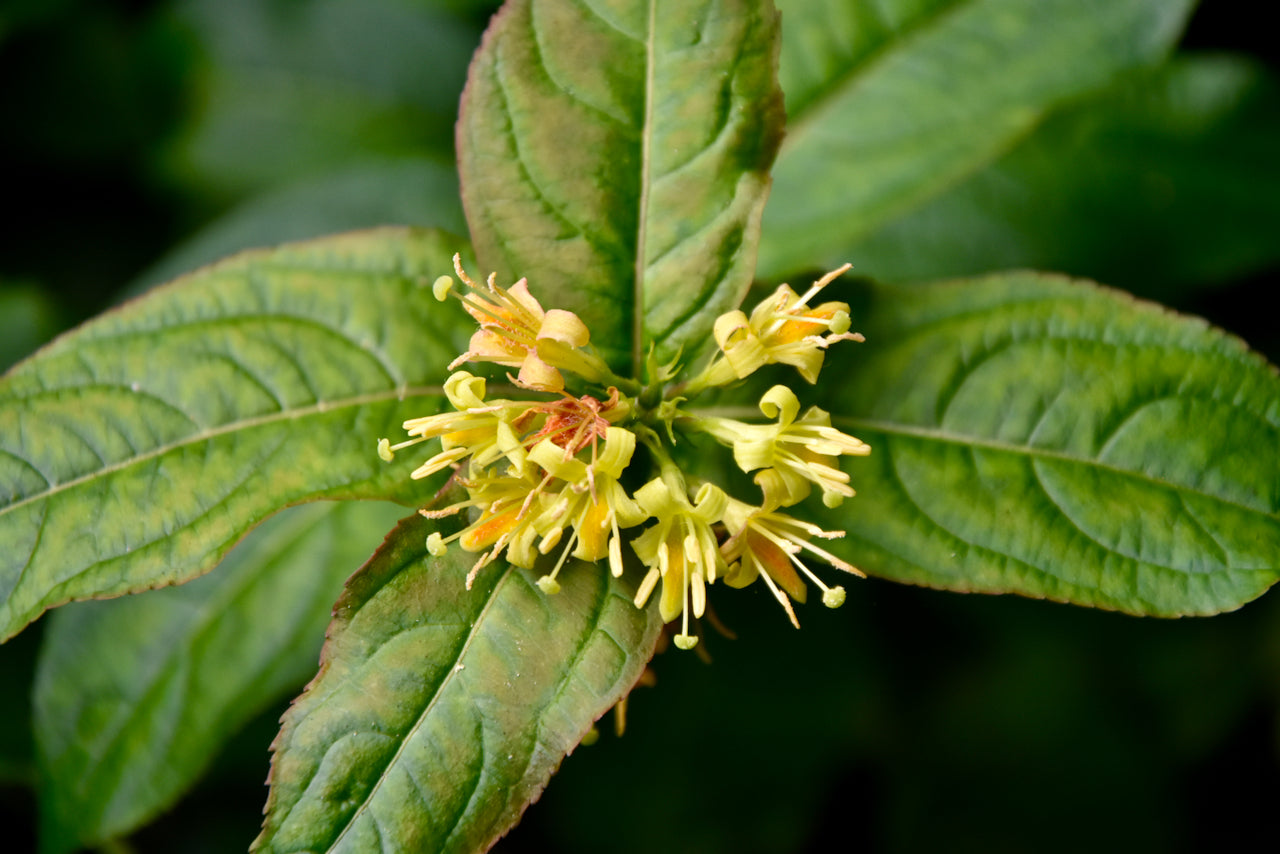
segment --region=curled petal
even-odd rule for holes
[[[451,375],[446,381],[444,385],[445,394],[451,405],[456,409],[460,411],[484,406],[484,399],[486,392],[486,382],[484,378],[474,376],[466,371],[458,371]]]
[[[708,524],[712,524],[721,520],[728,505],[728,498],[725,492],[713,483],[708,482],[702,484],[695,496],[694,500],[696,513]]]
[[[558,341],[575,348],[584,346],[589,343],[589,330],[580,318],[572,312],[558,309],[554,309],[547,312],[537,335],[537,340],[550,339]]]
[[[764,394],[759,403],[759,409],[767,418],[778,418],[780,426],[785,427],[793,423],[799,410],[799,402],[795,394],[788,387],[781,385],[775,385]]]
[[[716,320],[713,326],[713,334],[718,346],[723,350],[728,348],[739,336],[740,330],[749,330],[749,320],[741,310],[734,310],[721,315]]]
[[[614,478],[618,478],[630,462],[635,450],[636,438],[635,434],[624,428],[610,426],[606,430],[603,450],[594,464],[595,470]]]
[[[563,378],[559,371],[545,362],[534,352],[528,352],[521,362],[517,362],[520,366],[520,371],[517,378],[518,382],[526,387],[540,390],[557,391],[564,388]]]

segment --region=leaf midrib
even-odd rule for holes
[[[1121,468],[1101,461],[1054,450],[1014,444],[997,440],[958,434],[941,429],[855,417],[832,415],[832,424],[855,429],[863,428],[885,434],[922,439],[959,446],[979,448],[1040,459],[1063,461],[1138,480],[1182,494],[1191,494],[1248,512],[1280,521],[1280,513],[1246,505],[1234,500],[1187,485],[1173,482],[1130,469]]]
[[[851,416],[831,415],[831,423],[836,426],[868,430],[890,435],[929,440],[969,448],[978,448],[1040,459],[1055,460],[1089,467],[1117,475],[1143,481],[1182,494],[1194,495],[1248,512],[1280,521],[1280,513],[1245,505],[1226,497],[1183,484],[1175,483],[1136,471],[1115,466],[1098,460],[1049,449],[1015,444],[994,439],[954,433],[943,429]],[[735,418],[762,418],[757,407],[739,406],[722,406],[688,410],[691,414]]]
[[[309,406],[287,409],[252,418],[234,421],[192,434],[178,441],[168,443],[40,491],[0,508],[0,517],[15,510],[102,477],[108,477],[116,472],[164,455],[172,451],[242,430],[248,430],[278,422],[297,419],[395,399],[403,401],[411,397],[444,395],[443,386],[413,386],[392,389],[330,401],[320,401]]]
[[[369,789],[368,793],[346,822],[342,830],[326,850],[326,854],[337,851],[344,838],[373,801],[381,787],[388,777],[391,769],[396,766],[404,752],[444,693],[445,689],[459,673],[457,665],[465,659],[470,647],[484,625],[486,617],[498,599],[500,591],[513,576],[515,568],[507,564],[503,575],[496,582],[484,607],[477,616],[465,641],[454,658],[453,665],[448,668],[431,698],[413,725],[401,740],[394,755],[387,761],[376,783]]]
[[[651,153],[654,100],[654,66],[656,18],[656,0],[648,0],[648,15],[645,48],[646,53],[644,118],[641,130],[640,185],[633,281],[634,290],[633,301],[631,363],[633,377],[639,378],[643,355],[645,259],[646,255],[647,223],[651,175]]]

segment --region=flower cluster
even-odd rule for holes
[[[732,311],[720,317],[713,326],[718,352],[697,376],[672,385],[677,369],[650,361],[647,384],[615,375],[590,346],[590,331],[578,315],[560,309],[544,310],[523,279],[504,289],[492,274],[483,285],[470,280],[455,255],[454,269],[465,290],[459,293],[453,277],[441,276],[431,288],[438,300],[457,297],[479,326],[443,388],[452,411],[405,421],[406,442],[378,441],[378,453],[389,463],[405,448],[437,438],[441,449],[410,473],[418,479],[449,469],[467,497],[448,507],[419,511],[430,519],[467,511],[468,524],[450,536],[432,533],[425,544],[431,555],[441,556],[453,545],[479,555],[465,581],[469,589],[478,571],[500,556],[517,567],[530,568],[556,550],[553,566],[536,583],[547,594],[559,592],[558,576],[570,556],[586,562],[607,561],[613,576],[625,572],[624,530],[647,526],[629,538],[630,549],[646,568],[634,601],[643,608],[661,584],[657,606],[663,621],[683,620],[674,642],[685,650],[697,644],[689,619],[705,615],[707,587],[718,580],[737,588],[762,580],[798,627],[792,601],[804,603],[809,580],[821,590],[823,604],[836,608],[846,599],[843,587],[826,585],[800,558],[806,553],[848,573],[862,573],[814,541],[844,536],[779,511],[804,501],[816,485],[826,506],[833,508],[855,493],[839,458],[869,454],[869,446],[833,426],[829,414],[814,406],[803,412],[793,391],[776,384],[758,402],[766,422],[744,421],[691,408],[687,402],[702,390],[733,384],[767,364],[791,365],[813,384],[831,343],[863,338],[849,332],[848,305],[834,301],[810,307],[809,301],[847,269],[847,265],[817,281],[802,297],[785,284],[750,312]],[[753,474],[762,496],[757,505],[729,496],[720,486],[692,475],[676,459],[699,435],[729,448],[739,469]],[[458,367],[483,361],[517,369],[503,398],[488,398],[489,382]],[[573,375],[574,393],[566,390],[565,374]]]

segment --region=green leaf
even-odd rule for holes
[[[321,498],[387,498],[411,502],[424,494],[409,482],[410,461],[382,464],[374,450],[378,437],[396,435],[403,420],[436,409],[447,362],[465,342],[469,317],[434,300],[426,284],[446,269],[461,241],[439,232],[389,229],[340,236],[235,257],[177,282],[60,338],[0,379],[0,639],[11,635],[47,608],[78,598],[109,596],[185,581],[210,569],[244,532],[283,506]]]
[[[185,181],[223,201],[372,156],[430,154],[446,164],[451,158],[453,125],[467,62],[478,40],[477,27],[447,12],[400,0],[336,0],[283,4],[265,0],[184,0],[173,13],[201,46],[206,59],[195,78],[196,115],[169,157],[169,170]]]
[[[840,86],[844,77],[857,73],[880,53],[894,50],[896,44],[918,30],[934,25],[938,16],[970,0],[775,0],[783,16],[779,79],[785,95],[787,113],[791,121],[802,120],[807,112]]]
[[[1059,111],[1011,153],[948,192],[869,235],[840,254],[859,269],[882,280],[923,280],[1021,267],[1046,268],[1097,278],[1128,289],[1169,299],[1171,289],[1246,275],[1280,260],[1274,224],[1280,220],[1280,90],[1275,73],[1241,57],[1201,56],[1178,59],[1154,73],[1136,75],[1098,98]]]
[[[600,716],[635,684],[654,649],[661,625],[654,608],[636,610],[630,580],[612,578],[603,565],[571,564],[560,576],[562,592],[547,597],[534,585],[534,575],[499,561],[481,571],[469,592],[463,581],[476,556],[454,548],[442,558],[427,559],[424,537],[441,527],[447,534],[461,526],[456,518],[442,525],[416,516],[402,522],[371,561],[349,583],[335,610],[318,677],[287,713],[275,749],[265,827],[254,851],[481,851],[517,821],[560,762]]]
[[[859,495],[825,516],[828,523],[849,532],[838,548],[866,571],[898,581],[963,591],[1008,592],[1140,614],[1166,616],[1210,614],[1233,609],[1263,593],[1280,575],[1280,382],[1276,370],[1234,338],[1204,323],[1084,282],[1023,272],[908,289],[873,288],[859,316],[868,341],[826,369],[850,379],[822,387],[835,424],[871,444],[872,454],[847,466]]]
[[[649,341],[664,355],[703,345],[715,317],[738,303],[753,277],[760,213],[783,122],[781,95],[776,83],[777,15],[768,0],[704,0],[700,3],[512,0],[496,15],[472,64],[459,122],[458,142],[464,206],[480,265],[507,280],[527,275],[532,292],[547,304],[579,312],[592,331],[594,342],[616,368],[637,372]]]
[[[79,603],[59,610],[51,619],[35,685],[35,721],[41,773],[42,847],[47,852],[63,852],[126,835],[166,809],[198,778],[227,739],[257,713],[299,687],[313,673],[332,604],[353,567],[370,555],[386,530],[405,512],[399,506],[358,502],[324,503],[291,509],[268,522],[231,553],[218,572],[183,586],[109,601]]]
[[[1178,36],[1193,3],[1188,0],[971,0],[932,14],[903,14],[911,32],[884,42],[873,52],[848,47],[835,30],[817,46],[836,55],[819,64],[831,73],[820,94],[808,81],[799,109],[792,109],[785,144],[779,156],[760,249],[759,274],[774,279],[815,265],[836,266],[840,250],[1000,156],[1057,104],[1108,84],[1118,73],[1158,61]],[[809,33],[827,17],[827,3],[782,4],[786,20],[805,19],[792,28]]]
[[[463,234],[466,228],[458,196],[456,170],[421,158],[386,158],[361,164],[264,193],[239,206],[166,254],[127,289],[135,295],[175,276],[243,250],[351,230],[390,225],[437,227],[453,233]]]

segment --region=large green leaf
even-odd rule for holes
[[[611,364],[638,370],[647,342],[656,342],[663,354],[704,343],[714,317],[739,302],[753,275],[760,214],[783,122],[781,95],[776,82],[777,15],[768,0],[703,0],[696,2],[593,0],[512,0],[495,17],[471,68],[458,128],[458,150],[465,208],[479,263],[506,280],[527,275],[532,291],[549,304],[580,312]]]
[[[442,558],[427,558],[424,538],[439,525],[416,516],[402,522],[371,561],[351,581],[336,607],[318,677],[288,712],[275,749],[265,827],[253,849],[273,852],[482,851],[516,822],[562,760],[600,716],[635,684],[653,651],[661,625],[655,609],[636,610],[630,579],[614,579],[602,565],[573,564],[561,576],[563,590],[547,597],[534,585],[534,574],[499,562],[482,570],[469,592],[463,581],[476,556],[454,549]],[[455,518],[442,526],[448,533],[461,525]]]
[[[1272,72],[1242,57],[1204,56],[1179,58],[1155,73],[1139,74],[1103,96],[1058,112],[1011,153],[939,197],[869,235],[842,253],[856,268],[881,280],[924,280],[1022,267],[1052,269],[1091,277],[1167,299],[1171,288],[1239,276],[1280,260],[1275,224],[1280,218],[1280,85]]]
[[[800,121],[850,75],[859,73],[863,66],[873,61],[879,53],[892,50],[897,42],[934,23],[937,16],[971,0],[775,0],[783,16],[779,79],[784,92],[789,121]]]
[[[261,710],[299,687],[313,674],[332,604],[346,579],[405,511],[396,505],[361,502],[325,502],[292,509],[266,523],[228,557],[218,571],[189,584],[141,596],[74,604],[52,615],[35,685],[34,713],[41,771],[42,850],[60,852],[126,835],[172,804],[200,775],[227,738]]]
[[[426,283],[446,269],[460,241],[438,232],[388,229],[329,238],[240,256],[198,272],[64,336],[12,370],[0,385],[0,637],[8,637],[49,607],[79,598],[114,595],[184,581],[210,569],[244,532],[285,505],[321,498],[416,498],[407,478],[411,463],[382,464],[373,447],[380,436],[394,436],[404,419],[435,408],[455,335],[471,322],[462,311],[435,302]]]
[[[880,43],[877,50],[856,49],[846,42],[860,30],[832,28],[813,48],[835,58],[811,62],[831,75],[819,93],[811,77],[803,80],[802,101],[790,117],[787,140],[778,158],[760,249],[760,276],[773,279],[813,265],[844,261],[836,255],[849,244],[1001,155],[1059,102],[1104,86],[1120,72],[1157,61],[1179,35],[1192,0],[967,0],[939,12],[940,4],[915,12],[911,3],[894,6],[906,23],[889,29],[908,33]],[[797,1],[782,8],[798,33],[810,32],[829,16],[829,4]]]
[[[838,547],[867,571],[898,581],[964,591],[1013,592],[1134,613],[1165,616],[1208,614],[1236,608],[1264,592],[1280,575],[1280,382],[1275,369],[1237,340],[1203,323],[1086,283],[1039,274],[1023,273],[907,289],[874,288],[859,315],[868,342],[845,357],[848,380],[821,386],[834,423],[870,443],[873,454],[848,465],[859,494],[826,519],[849,533]]]

